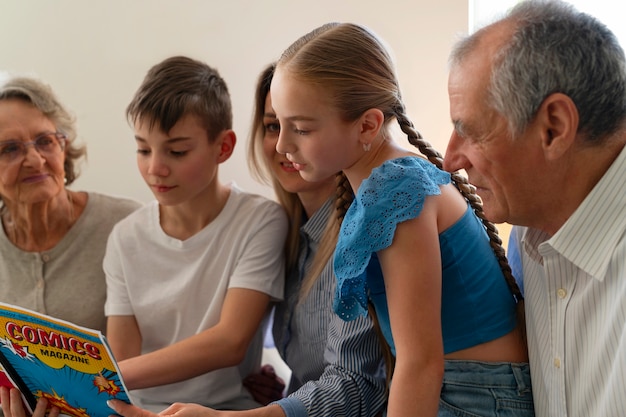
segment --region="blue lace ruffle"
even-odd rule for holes
[[[351,320],[367,312],[367,287],[365,270],[373,253],[388,247],[392,242],[397,224],[420,215],[426,196],[440,194],[440,186],[450,182],[450,175],[428,161],[418,157],[405,157],[387,161],[373,170],[369,178],[363,181],[352,204],[348,210],[343,221],[335,252],[334,267],[337,283],[333,310],[345,320]]]

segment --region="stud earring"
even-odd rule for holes
[[[370,144],[372,143],[363,143],[363,150],[366,152],[370,151],[372,145]]]

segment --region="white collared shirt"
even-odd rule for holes
[[[521,242],[531,372],[536,413],[538,417],[555,417],[626,416],[626,147],[599,182],[565,224],[551,237],[535,229],[518,228],[517,235]]]

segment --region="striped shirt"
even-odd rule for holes
[[[534,229],[518,228],[523,268],[531,371],[536,412],[538,417],[611,417],[626,416],[626,147],[582,203],[553,237]]]
[[[370,319],[366,316],[347,323],[333,313],[332,304],[336,282],[331,259],[304,301],[298,300],[301,281],[311,265],[332,208],[331,199],[301,227],[301,239],[299,268],[288,276],[285,289],[285,300],[276,307],[273,329],[275,344],[281,356],[293,372],[288,389],[289,397],[277,401],[288,417],[301,416],[342,416],[351,417],[372,416],[380,411],[385,401],[385,382],[380,345]]]

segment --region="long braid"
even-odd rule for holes
[[[523,312],[523,297],[511,270],[500,238],[497,229],[493,223],[486,219],[481,200],[475,191],[475,187],[469,184],[468,180],[457,172],[451,174],[452,182],[471,206],[477,216],[481,221],[485,227],[490,240],[490,245],[495,254],[506,281],[518,305],[518,318],[523,334],[525,335],[524,319]],[[413,146],[417,147],[422,154],[427,157],[429,161],[439,168],[443,170],[443,156],[427,142],[415,128],[413,124],[406,115],[403,104],[399,103],[395,109],[395,115],[401,129],[407,136],[409,141]]]
[[[340,225],[347,211],[351,204],[354,199],[354,193],[352,188],[347,178],[343,172],[337,174],[335,179],[337,187],[336,194],[335,208],[337,215],[337,219]]]

